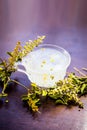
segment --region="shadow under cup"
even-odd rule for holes
[[[59,81],[59,80],[63,80],[66,74],[67,69],[69,66],[71,61],[71,57],[69,53],[64,49],[58,46],[50,44],[42,44],[37,47],[25,57],[23,59],[21,63],[25,68],[25,71],[23,70],[18,69],[18,70],[23,72],[26,73],[30,81],[38,85],[38,86],[47,88],[55,86],[55,83]]]

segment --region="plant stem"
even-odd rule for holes
[[[80,75],[85,76],[87,76],[85,74],[80,71],[80,70],[75,67],[74,66],[74,70],[76,70]]]
[[[5,83],[4,84],[4,88],[3,86],[2,94],[4,94],[8,83],[9,82]]]
[[[83,68],[81,69],[87,72],[87,68]]]
[[[26,86],[15,80],[11,79],[12,82],[14,82],[23,87],[28,91],[29,90]]]

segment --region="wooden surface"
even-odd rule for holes
[[[82,97],[81,100],[83,101],[84,105],[84,109],[80,109],[77,107],[71,107],[69,108],[65,106],[60,105],[56,106],[52,103],[48,101],[49,102],[44,102],[42,106],[40,108],[41,113],[34,114],[32,115],[30,111],[28,111],[26,107],[25,108],[21,100],[21,95],[27,92],[20,86],[11,85],[7,90],[9,95],[8,97],[9,101],[9,103],[5,104],[4,105],[2,101],[0,101],[0,130],[87,130],[87,97]],[[69,66],[68,71],[73,71],[73,67],[75,66],[80,69],[83,67],[87,67],[87,33],[86,29],[82,30],[81,29],[79,30],[58,30],[56,31],[54,30],[48,33],[45,41],[43,42],[47,43],[48,42],[54,44],[60,45],[60,46],[65,48],[71,55],[72,60],[71,63],[70,68]],[[0,56],[2,57],[6,57],[6,51],[10,51],[14,48],[15,44],[16,41],[19,40],[25,41],[26,40],[29,38],[27,34],[25,34],[25,36],[20,39],[19,38],[14,36],[12,37],[10,36],[9,38],[7,37],[4,39],[0,41]],[[11,77],[17,79],[22,83],[29,86],[29,82],[27,77],[26,75],[22,73],[17,72]],[[31,33],[30,38],[35,38],[36,35],[33,35],[33,37]]]

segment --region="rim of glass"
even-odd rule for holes
[[[61,47],[57,45],[46,43],[45,44],[43,43],[41,44],[34,48],[35,49],[31,52],[35,52],[34,51],[39,49],[42,48],[52,48],[57,50],[64,54],[66,57],[67,55],[68,61],[68,63],[66,65],[65,67],[64,65],[65,69],[69,67],[67,66],[69,66],[71,61],[71,57],[68,51]],[[31,71],[35,73],[36,72],[38,71],[36,70],[32,71],[31,69]]]

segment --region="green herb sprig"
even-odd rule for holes
[[[83,104],[80,100],[80,96],[85,95],[83,94],[87,94],[87,75],[84,74],[84,77],[83,75],[81,76],[76,76],[75,73],[69,73],[67,77],[63,80],[58,81],[55,86],[54,86],[51,88],[46,88],[46,89],[38,87],[36,84],[32,83],[31,86],[32,86],[30,90],[29,90],[27,94],[22,97],[22,100],[27,102],[32,111],[36,112],[39,111],[39,106],[41,103],[41,97],[48,97],[54,101],[56,105],[57,104],[60,104],[67,105],[67,106],[71,104],[73,105],[77,105],[81,108],[83,108]],[[74,69],[82,74],[81,70],[80,72],[77,68]]]
[[[4,59],[0,58],[0,79],[3,83],[3,86],[2,93],[0,93],[0,97],[8,96],[7,95],[5,92],[6,89],[9,83],[9,82],[13,81],[10,79],[11,74],[17,70],[16,66],[15,68],[15,63],[22,60],[23,56],[24,57],[36,47],[43,42],[43,41],[45,37],[46,36],[39,36],[38,38],[32,41],[26,42],[24,46],[21,45],[21,42],[17,42],[16,46],[12,52],[7,52],[7,53],[9,56],[10,57],[6,60],[2,60]]]

